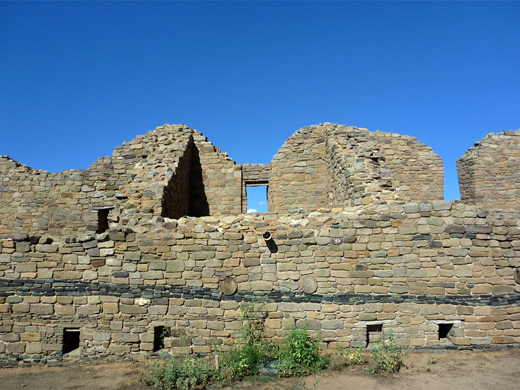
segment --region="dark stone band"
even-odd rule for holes
[[[500,295],[429,295],[407,294],[315,294],[307,294],[300,292],[282,291],[260,292],[247,292],[239,291],[231,296],[223,295],[216,289],[197,287],[167,286],[152,286],[106,283],[66,280],[34,279],[12,279],[0,278],[0,296],[86,296],[101,295],[116,296],[124,298],[143,298],[152,299],[166,298],[205,299],[215,301],[222,301],[233,300],[239,302],[276,302],[299,303],[307,302],[316,303],[332,303],[350,305],[356,305],[368,303],[406,303],[429,304],[446,304],[468,306],[497,306],[514,305],[520,303],[520,294]]]

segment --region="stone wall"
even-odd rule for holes
[[[328,183],[330,187],[329,192],[329,201],[336,207],[368,204],[395,200],[399,197],[392,183],[390,172],[385,166],[385,158],[382,150],[376,141],[370,138],[370,134],[366,130],[351,127],[326,124],[328,154],[330,158],[328,165],[329,173]]]
[[[194,136],[195,144],[198,151],[202,171],[203,185],[203,190],[206,197],[209,209],[209,215],[225,215],[230,214],[234,215],[242,213],[242,179],[240,166],[236,165],[234,161],[230,158],[217,147],[207,140],[207,138],[200,133],[196,132]]]
[[[306,324],[313,335],[320,334],[325,348],[366,346],[379,331],[393,330],[401,345],[413,348],[492,348],[520,346],[520,216],[516,204],[518,132],[490,135],[458,161],[463,202],[442,202],[442,161],[430,148],[410,137],[327,123],[298,130],[281,148],[270,165],[252,164],[237,165],[200,133],[183,125],[164,125],[116,148],[112,156],[101,158],[88,169],[52,173],[35,170],[0,155],[0,366],[27,365],[36,362],[55,364],[78,360],[136,358],[159,352],[206,354],[231,348],[237,341],[241,330],[240,308],[253,304],[269,338],[281,341],[289,328]],[[247,206],[246,185],[269,184],[269,213],[241,214]],[[109,208],[107,231],[101,232],[97,218]],[[490,199],[498,199],[492,212]]]
[[[511,130],[496,134],[490,133],[466,152],[462,157],[457,160],[457,166],[461,196],[461,200],[467,203],[474,204],[485,209],[513,209],[518,210],[520,205],[520,130],[515,131]]]
[[[165,131],[161,128],[139,137],[116,148],[112,156],[101,158],[87,170],[71,170],[55,173],[35,170],[4,157],[0,167],[2,171],[2,191],[0,195],[1,212],[0,235],[15,231],[35,233],[45,232],[64,234],[98,229],[97,213],[93,212],[95,207],[114,206],[116,214],[134,216],[140,213],[160,213],[164,187],[168,182],[169,178],[176,169],[176,164],[185,151],[191,135],[185,128],[180,126],[171,131]]]
[[[326,347],[334,348],[337,343],[346,346],[365,346],[367,338],[367,326],[380,325],[383,330],[393,329],[401,344],[411,347],[452,348],[487,346],[518,345],[520,341],[520,292],[518,272],[520,265],[520,230],[518,216],[505,213],[501,217],[488,215],[472,206],[454,202],[423,202],[400,205],[371,206],[288,216],[265,215],[214,216],[164,221],[160,218],[132,227],[122,226],[101,234],[82,234],[64,239],[45,236],[37,241],[21,234],[0,241],[0,358],[2,366],[27,362],[59,362],[70,359],[90,359],[141,356],[154,350],[155,327],[171,327],[173,338],[165,344],[165,351],[179,352],[180,339],[188,340],[188,351],[208,354],[217,344],[222,351],[235,343],[240,332],[239,307],[260,301],[257,310],[263,314],[268,337],[281,340],[290,326],[307,324],[314,335],[320,332]],[[63,333],[71,329],[79,329],[79,347],[72,352],[63,355]],[[439,338],[439,323],[452,326],[448,337]],[[268,230],[274,239],[266,242],[261,236]]]
[[[19,231],[36,233],[41,232],[61,232],[68,234],[74,231],[85,231],[90,226],[97,226],[97,216],[93,211],[93,206],[105,206],[104,197],[110,198],[110,205],[118,204],[119,200],[115,198],[115,191],[107,190],[102,193],[86,171],[73,170],[57,173],[51,173],[33,169],[12,160],[5,156],[0,159],[1,180],[0,203],[0,235],[5,235],[13,231]],[[101,186],[106,187],[102,181]]]
[[[385,160],[386,174],[386,178],[392,180],[393,186],[401,197],[414,201],[427,200],[444,200],[444,175],[442,159],[427,145],[417,140],[417,138],[393,133],[388,133],[377,131],[371,134],[376,138],[381,149]]]
[[[443,199],[443,160],[428,147],[414,138],[391,133],[373,132],[354,127],[325,123],[325,124],[303,128],[290,137],[272,160],[269,192],[270,210],[277,212],[293,210],[301,208],[311,211],[324,207],[342,207],[384,202],[394,200],[410,201]]]
[[[327,159],[324,134],[319,126],[309,126],[301,129],[294,133],[284,144],[273,158],[271,164],[271,171],[268,195],[268,209],[273,212],[291,211],[301,208],[312,210],[328,206]]]
[[[13,231],[18,232],[68,234],[85,231],[95,231],[98,227],[97,207],[115,207],[110,213],[112,221],[116,221],[121,217],[137,221],[144,216],[160,215],[177,218],[185,215],[236,214],[241,213],[241,170],[236,164],[198,132],[183,125],[164,125],[116,148],[112,156],[101,158],[87,170],[71,170],[55,173],[36,170],[14,161],[6,156],[0,156],[0,170],[2,174],[0,184],[0,235],[6,235]]]

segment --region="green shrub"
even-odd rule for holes
[[[254,344],[244,344],[246,345],[241,345],[223,355],[220,365],[219,376],[222,381],[231,381],[241,379],[245,377],[258,374],[258,365],[265,360],[265,356],[258,345]]]
[[[345,366],[362,365],[367,363],[367,359],[365,355],[365,349],[361,348],[353,348],[347,349],[343,347],[338,347],[336,354],[336,362],[334,366],[335,369],[340,369]]]
[[[152,363],[148,363],[145,367],[142,379],[145,384],[152,386],[157,389],[166,390],[175,389],[184,390],[188,390],[203,386],[211,381],[216,374],[215,370],[211,366],[208,361],[198,358],[185,358],[180,359],[168,358],[158,360]]]
[[[349,365],[362,365],[367,363],[367,360],[365,354],[365,350],[362,348],[352,348],[347,351],[346,355]]]
[[[280,346],[263,340],[264,336],[263,325],[264,316],[256,310],[254,306],[249,306],[242,309],[241,321],[242,325],[241,339],[239,345],[229,352],[222,354],[218,369],[213,369],[207,360],[186,356],[180,359],[164,358],[147,364],[143,373],[143,382],[157,389],[165,390],[175,389],[186,390],[203,387],[211,381],[229,382],[258,374],[260,364],[273,357],[277,359],[276,366],[276,372],[281,376],[300,376],[319,371],[327,366],[329,362],[326,358],[320,356],[320,341],[309,336],[306,328],[294,328],[290,330],[286,342]]]
[[[300,328],[295,327],[290,330],[285,343],[280,346],[277,356],[277,373],[281,376],[297,376],[306,375],[320,370],[326,367],[330,361],[326,358],[319,355],[321,351],[319,346],[320,340],[311,338],[309,335],[306,327]]]
[[[376,373],[387,372],[389,373],[398,372],[404,364],[404,351],[397,347],[397,341],[391,330],[388,334],[382,333],[381,338],[371,349],[371,356],[374,361],[374,366],[371,372]]]

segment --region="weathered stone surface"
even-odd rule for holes
[[[227,276],[220,282],[219,287],[219,288],[223,295],[228,295],[226,296],[233,295],[237,291],[238,285],[235,278],[228,276]]]
[[[184,126],[164,126],[119,147],[112,156],[102,158],[87,170],[53,174],[32,170],[0,155],[0,212],[0,314],[0,366],[31,362],[33,353],[35,361],[63,362],[63,343],[66,332],[79,336],[78,358],[87,360],[93,357],[130,358],[154,350],[163,338],[165,352],[182,351],[209,353],[217,345],[222,352],[235,345],[244,326],[240,319],[245,308],[250,320],[263,324],[268,338],[283,339],[293,326],[306,326],[314,337],[321,333],[323,342],[366,346],[367,336],[374,342],[380,329],[394,331],[406,347],[450,347],[516,345],[520,337],[519,280],[520,223],[517,211],[487,211],[463,202],[442,202],[442,162],[428,147],[408,137],[325,123],[303,129],[288,140],[269,165],[237,165],[199,133]],[[245,186],[269,183],[271,213],[240,214],[247,206]],[[515,148],[519,139],[511,132],[495,139],[475,162],[492,168],[495,161],[490,149]],[[517,184],[515,158],[500,159],[494,182],[501,178]],[[448,338],[439,341],[439,323],[454,323]],[[499,199],[511,199],[512,185],[504,190]],[[261,239],[264,232],[270,232],[272,240]],[[97,226],[105,216],[108,227]]]
[[[147,313],[147,308],[143,306],[131,305],[122,304],[121,303],[120,308],[121,313],[128,314],[143,314]]]
[[[28,241],[29,237],[27,234],[23,233],[20,233],[14,232],[9,235],[9,238],[13,240],[14,241]]]
[[[300,286],[302,290],[303,291],[308,294],[310,294],[314,293],[317,289],[317,282],[315,277],[313,276],[305,276],[300,279]]]
[[[471,148],[457,161],[457,167],[461,192],[461,200],[470,204],[475,204],[485,209],[517,209],[520,205],[520,176],[518,175],[520,163],[519,145],[520,131],[508,131],[496,134],[490,133]]]

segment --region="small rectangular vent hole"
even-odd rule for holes
[[[447,338],[449,333],[453,327],[453,323],[439,323],[438,326],[438,336],[439,340]]]
[[[366,343],[367,347],[370,343],[378,342],[381,338],[382,329],[383,325],[381,324],[373,324],[371,325],[367,325]]]
[[[63,335],[63,346],[62,350],[64,354],[68,353],[75,350],[79,348],[80,344],[80,328],[64,328]]]
[[[153,351],[156,352],[164,348],[164,338],[167,337],[171,336],[171,328],[166,326],[155,326],[154,329],[154,340]]]

